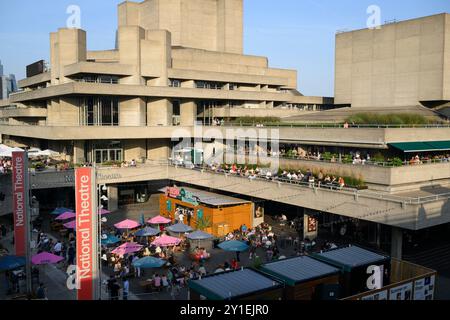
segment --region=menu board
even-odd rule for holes
[[[433,300],[434,298],[435,284],[435,276],[432,276],[417,280],[416,279],[414,286],[414,300]]]
[[[407,283],[390,289],[389,301],[390,300],[412,300],[412,296],[413,284],[411,281],[411,283]]]
[[[388,300],[388,292],[386,289],[385,291],[381,291],[375,294],[369,295],[363,297],[362,296],[360,300]]]

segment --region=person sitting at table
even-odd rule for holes
[[[231,269],[236,270],[240,269],[239,268],[239,265],[236,259],[233,258],[231,261]]]

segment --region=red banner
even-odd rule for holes
[[[94,288],[93,284],[94,272],[94,265],[96,240],[93,228],[93,221],[95,209],[93,203],[94,203],[92,185],[93,174],[92,173],[92,168],[78,168],[75,172],[76,211],[76,242],[77,240],[76,251],[77,277],[78,283],[77,300],[94,300]]]
[[[28,169],[28,160],[25,152],[13,152],[12,157],[13,173],[12,177],[13,189],[13,203],[14,225],[14,229],[15,251],[17,256],[26,256],[26,208],[28,199],[26,187],[26,176]]]

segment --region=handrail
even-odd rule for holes
[[[308,182],[296,181],[285,179],[280,179],[277,177],[268,179],[257,175],[256,180],[272,183],[280,183],[284,184],[297,185],[301,187],[306,187],[310,189],[315,189],[327,191],[344,193],[355,196],[383,200],[405,204],[420,204],[442,200],[450,198],[450,192],[441,194],[421,197],[410,197],[385,194],[367,190],[362,191],[352,188],[344,187],[342,188],[328,184],[321,184],[320,186],[316,183],[313,184]],[[222,172],[218,172],[200,167],[189,168],[181,167],[183,168],[203,172],[207,172],[209,173],[248,179],[248,177],[232,174]],[[167,165],[174,167],[179,167],[178,165],[171,163]]]
[[[262,127],[266,127],[270,128],[274,127],[279,128],[285,127],[296,128],[329,128],[350,129],[365,129],[369,128],[378,129],[395,129],[418,128],[450,128],[450,124],[406,124],[402,125],[390,124],[349,124],[347,128],[345,126],[345,124],[341,123],[290,123],[286,122],[274,123],[268,123],[254,122],[250,123],[240,122],[226,122],[224,125],[225,127],[229,126],[246,127],[255,127],[258,125],[262,125]]]

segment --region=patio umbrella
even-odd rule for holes
[[[108,235],[106,238],[101,240],[101,244],[104,245],[112,245],[117,243],[120,242],[120,239],[117,237],[113,235]]]
[[[147,223],[155,225],[164,224],[165,224],[171,223],[171,220],[161,216],[157,216],[147,221]]]
[[[132,265],[137,268],[148,269],[156,268],[160,268],[166,264],[167,262],[164,260],[152,257],[144,257],[133,262]]]
[[[167,228],[167,230],[168,230],[175,233],[185,233],[193,231],[194,230],[190,227],[182,223],[178,223],[178,224],[173,225]]]
[[[188,235],[187,236],[188,239],[193,240],[200,240],[198,241],[212,239],[214,236],[205,232],[201,231],[196,231],[194,232],[193,232]]]
[[[65,258],[46,252],[42,252],[42,253],[35,255],[31,259],[33,264],[36,265],[55,264],[63,260]]]
[[[137,252],[141,250],[143,246],[141,245],[140,244],[127,242],[128,243],[123,244],[112,251],[113,254],[118,254],[116,255],[122,256],[126,254],[131,253]]]
[[[132,220],[127,219],[114,225],[117,229],[133,229],[138,227],[141,225],[137,222]]]
[[[60,153],[49,149],[35,153],[36,156],[54,157],[60,156]]]
[[[242,252],[248,249],[249,247],[245,242],[234,240],[230,241],[226,241],[219,244],[218,247],[222,249],[223,250],[233,252]]]
[[[149,227],[147,227],[143,229],[136,232],[135,235],[135,236],[142,237],[155,236],[159,234],[160,232],[159,230]]]
[[[66,228],[69,229],[76,229],[76,220],[75,220],[68,222],[62,225]]]
[[[71,219],[76,217],[76,213],[74,212],[73,212],[67,211],[69,212],[65,212],[61,214],[57,217],[54,219],[59,220],[66,220]]]
[[[105,209],[101,209],[100,211],[99,209],[99,214],[102,215],[110,214],[112,212]]]
[[[172,237],[165,235],[163,235],[151,243],[151,245],[156,246],[165,247],[172,246],[180,244],[181,240],[178,238]]]
[[[17,269],[23,266],[25,266],[26,261],[24,257],[14,256],[10,255],[0,257],[0,272],[3,271],[8,271]]]
[[[66,212],[74,212],[74,210],[62,207],[61,208],[57,208],[53,211],[50,213],[53,215],[58,215],[62,214]]]

